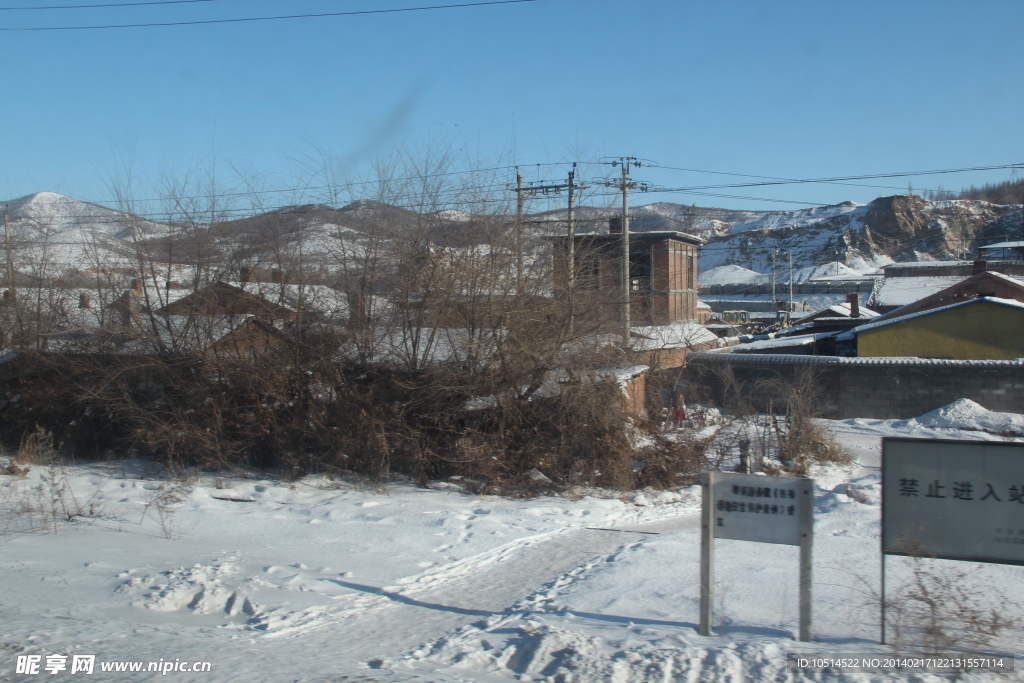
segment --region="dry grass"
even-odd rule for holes
[[[61,526],[86,518],[98,517],[104,515],[103,484],[99,484],[86,496],[80,496],[72,489],[67,473],[62,467],[50,464],[43,468],[36,483],[28,480],[29,468],[17,468],[13,463],[5,472],[15,468],[19,470],[12,478],[0,484],[0,514],[5,530],[16,530],[34,532],[58,533]]]
[[[56,456],[56,451],[54,447],[53,433],[36,424],[35,430],[24,434],[21,439],[19,447],[14,461],[24,465],[39,465],[53,462]]]
[[[995,585],[977,580],[977,568],[965,568],[920,555],[911,555],[911,580],[886,597],[886,608],[894,633],[894,645],[899,649],[921,650],[932,654],[980,650],[993,647],[1003,635],[1019,626],[1021,618],[1011,612],[1011,604]]]

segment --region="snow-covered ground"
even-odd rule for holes
[[[18,656],[41,655],[96,655],[94,680],[138,681],[164,678],[158,673],[102,673],[103,662],[210,661],[210,673],[167,673],[167,681],[660,681],[826,680],[821,674],[789,674],[785,654],[885,652],[878,639],[880,437],[901,436],[1000,440],[998,433],[1024,432],[1024,416],[989,412],[967,400],[914,420],[886,421],[857,419],[825,423],[857,461],[850,469],[828,467],[816,472],[814,587],[814,643],[793,641],[797,623],[797,548],[718,540],[716,554],[716,636],[698,636],[700,488],[616,495],[592,491],[575,496],[517,500],[475,495],[446,482],[425,490],[397,481],[385,489],[314,476],[292,483],[261,478],[200,476],[186,487],[168,485],[157,470],[136,462],[31,468],[27,475],[0,474],[0,680],[33,680],[41,676],[15,674]],[[1016,606],[1024,595],[1021,567],[948,563],[970,568],[970,581],[983,596],[989,586],[1001,586]],[[892,595],[907,576],[908,559],[887,559]],[[895,674],[850,674],[829,680],[906,680]],[[1024,654],[1019,630],[992,646]],[[46,680],[76,679],[68,670],[52,675],[41,669]],[[995,674],[974,674],[970,680],[996,680]],[[920,675],[918,681],[949,680],[939,675]],[[83,513],[69,523],[64,511]]]

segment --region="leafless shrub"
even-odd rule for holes
[[[1006,611],[1010,603],[998,588],[987,582],[978,581],[976,569],[949,566],[944,561],[936,560],[920,554],[912,554],[910,558],[911,577],[909,582],[895,590],[886,600],[886,609],[893,625],[896,648],[921,650],[933,654],[964,651],[976,651],[990,647],[1006,632],[1019,626],[1021,618]]]
[[[44,531],[57,534],[61,525],[74,522],[80,519],[101,516],[105,507],[102,500],[103,484],[97,485],[87,497],[81,499],[72,489],[68,475],[62,467],[50,464],[41,470],[38,481],[34,484],[26,480],[28,472],[26,468],[16,481],[6,482],[0,492],[0,514],[4,519],[8,528],[19,526],[27,531]]]
[[[785,416],[784,422],[770,407],[769,411],[778,440],[778,459],[788,470],[801,477],[809,476],[810,468],[816,464],[833,464],[848,467],[852,462],[852,457],[843,450],[828,431],[816,418],[820,413],[820,377],[810,366],[802,366],[790,382],[779,379],[769,381],[768,385],[779,398],[780,407]]]
[[[188,483],[180,480],[173,480],[162,483],[151,490],[146,497],[140,523],[143,523],[147,515],[156,521],[164,538],[173,540],[179,533],[179,528],[175,519],[175,514],[179,506],[186,501],[191,494],[192,488]]]
[[[688,439],[686,440],[662,440],[654,445],[635,453],[633,463],[632,488],[672,489],[697,483],[701,472],[706,464],[707,440]]]
[[[850,592],[853,597],[847,601],[847,623],[853,623],[862,620],[872,622],[879,617],[878,608],[883,605],[887,630],[886,642],[898,651],[919,652],[934,654],[980,651],[997,648],[1004,636],[1019,639],[1020,617],[1013,613],[1013,603],[991,579],[985,576],[985,566],[935,559],[915,548],[907,546],[908,555],[902,558],[902,566],[910,570],[909,580],[888,590],[883,603],[876,576],[870,576],[849,563],[829,563],[828,569],[846,577],[844,581],[827,585]]]
[[[838,444],[825,426],[817,419],[821,409],[821,378],[810,366],[802,366],[790,376],[775,375],[767,377],[739,378],[729,363],[718,363],[711,367],[711,381],[717,389],[706,393],[718,397],[725,414],[715,437],[707,448],[708,464],[714,468],[731,467],[748,471],[753,468],[771,475],[809,476],[813,467],[819,464],[849,465],[853,459]]]

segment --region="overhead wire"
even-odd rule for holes
[[[142,2],[113,3],[78,5],[25,6],[9,7],[0,7],[0,11],[21,11],[44,10],[85,9],[102,8],[112,8],[146,6],[159,5],[190,4],[204,2],[213,2],[217,0],[153,0]]]
[[[165,22],[147,22],[128,24],[114,24],[83,26],[6,27],[0,27],[1,32],[32,32],[93,30],[139,28],[166,27],[275,21],[312,18],[322,18],[399,13],[516,4],[539,2],[541,0],[484,0],[486,1],[402,8],[394,8],[363,10],[355,10],[340,12],[313,13],[257,17],[246,17]]]
[[[428,213],[457,205],[467,207],[508,204],[510,200],[509,196],[497,197],[492,193],[513,190],[511,183],[491,182],[487,184],[468,185],[424,192],[410,192],[386,193],[378,198],[390,207]],[[294,187],[171,196],[156,198],[121,198],[111,202],[131,207],[143,203],[203,201],[212,202],[218,199],[233,199],[283,193],[297,194],[296,201],[314,201],[319,198],[315,193],[321,191],[336,195],[339,190],[351,192],[352,188],[383,183],[380,179],[319,186],[307,185]],[[468,174],[567,165],[572,162],[550,162],[542,164],[493,166],[488,168],[410,175],[392,179],[383,179],[384,184],[427,180]],[[648,193],[682,194],[730,199],[811,206],[831,206],[827,203],[705,192],[697,188],[651,188]],[[200,214],[215,215],[220,220],[232,215],[242,218],[281,210],[289,207],[248,206],[239,208],[227,207],[194,212]],[[186,208],[157,211],[138,211],[130,208],[131,215],[156,222],[174,222],[192,213]],[[929,174],[1012,168],[1018,165],[991,166],[914,172],[920,174]],[[69,219],[88,220],[94,224],[120,224],[118,220],[98,220],[93,214],[65,215]],[[591,198],[619,196],[619,190],[591,190],[585,195]],[[528,196],[528,201],[553,200],[557,195],[553,193],[545,197]],[[784,181],[797,183],[828,182],[827,178]],[[90,202],[105,211],[123,212],[104,206],[98,202]],[[37,226],[60,225],[64,223],[35,222]],[[879,176],[911,175],[912,174],[875,174]],[[697,170],[660,166],[671,170]],[[554,181],[538,180],[534,184],[546,184]],[[474,192],[489,196],[471,197]]]
[[[217,198],[256,196],[289,193],[301,195],[320,191],[333,193],[355,187],[424,180],[460,175],[485,173],[497,171],[538,167],[567,166],[574,162],[547,162],[534,164],[513,164],[476,169],[417,174],[399,177],[362,181],[349,181],[332,185],[304,185],[289,187],[173,196],[173,200],[209,200]],[[781,203],[800,204],[811,206],[829,206],[830,202],[805,202],[746,196],[702,193],[701,190],[733,186],[697,186],[673,188],[652,188],[649,193],[689,194],[712,197]],[[998,169],[1016,169],[1020,164],[1004,165],[880,175],[903,175],[948,173]],[[141,203],[166,201],[168,197],[100,199],[89,202],[101,205],[105,203],[121,203],[129,205]],[[507,188],[511,187],[510,183],[495,182],[487,186],[476,185],[459,188],[459,192]],[[744,174],[658,166],[663,169],[714,174],[770,178],[770,176],[754,176]],[[828,179],[785,179],[776,184],[797,183],[827,183],[832,181]],[[619,192],[590,192],[590,196],[615,196]],[[553,181],[538,180],[533,183],[542,184]],[[850,178],[869,176],[846,176]],[[736,185],[741,187],[750,185]]]
[[[696,190],[753,187],[793,184],[838,183],[845,181],[879,178],[902,177],[914,177],[918,176],[996,170],[1015,169],[1024,165],[1020,163],[999,165],[936,170],[843,176],[807,179],[794,179],[776,178],[766,182],[714,185],[686,188]],[[687,169],[659,166],[671,170],[702,172]],[[770,178],[762,176],[746,176],[753,177]],[[730,175],[745,175],[743,174],[726,174]]]

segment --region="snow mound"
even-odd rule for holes
[[[151,574],[141,574],[136,570],[128,570],[117,577],[122,581],[114,588],[114,593],[125,597],[132,607],[161,613],[212,618],[220,625],[256,632],[265,638],[292,636],[326,627],[386,600],[377,596],[365,597],[351,594],[329,567],[314,571],[302,565],[253,567],[237,563],[233,557],[206,564],[196,564]]]
[[[160,612],[186,610],[195,614],[251,617],[258,612],[256,604],[239,588],[230,586],[231,578],[238,573],[238,567],[229,562],[217,562],[211,565],[196,564],[191,567],[168,570],[152,575],[132,576],[130,571],[118,576],[123,580],[115,589],[115,593],[128,596],[133,606]]]
[[[708,285],[769,282],[769,276],[737,265],[732,264],[719,266],[700,273],[698,279],[698,285]]]
[[[908,424],[913,423],[919,426],[935,429],[956,429],[970,431],[981,431],[995,434],[1024,435],[1024,416],[1017,414],[990,411],[972,400],[963,398],[911,420],[900,421]]]
[[[753,642],[711,647],[681,645],[679,638],[666,637],[643,643],[630,639],[610,639],[527,620],[518,627],[516,635],[501,643],[492,645],[484,633],[467,634],[466,638],[444,642],[441,653],[436,651],[427,659],[444,661],[454,671],[485,672],[492,675],[513,675],[522,680],[557,681],[607,681],[617,683],[660,683],[667,681],[729,680],[788,680],[786,654],[778,643]]]
[[[827,263],[801,268],[794,272],[794,281],[803,282],[818,278],[826,278],[860,276],[861,272],[840,262],[835,261]]]

